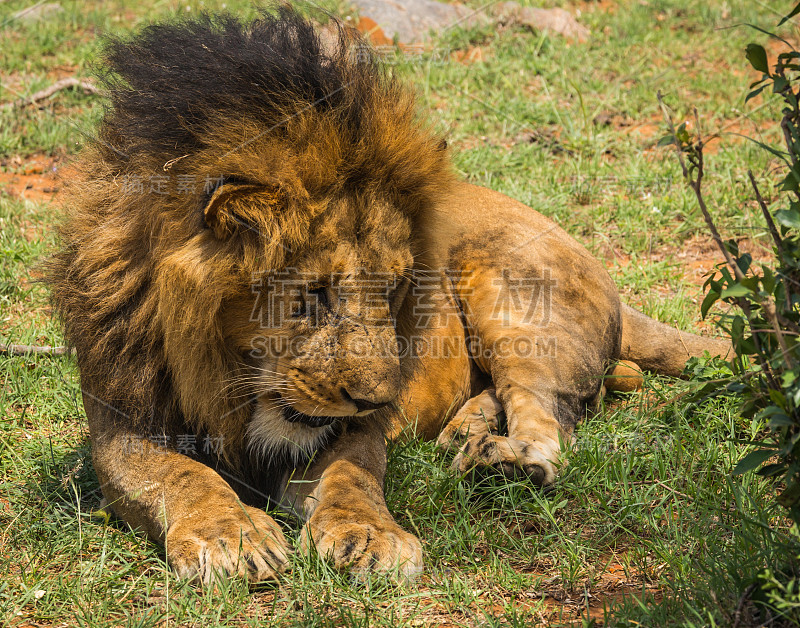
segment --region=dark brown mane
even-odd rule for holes
[[[340,122],[339,131],[354,143],[369,126],[363,120],[371,114],[367,107],[377,91],[388,97],[395,88],[372,56],[359,54],[357,62],[347,58],[354,53],[349,46],[325,49],[313,25],[286,7],[273,14],[265,13],[257,20],[247,25],[231,15],[208,15],[148,26],[131,39],[113,39],[108,42],[104,56],[108,70],[104,80],[110,93],[111,107],[102,124],[100,138],[120,150],[115,155],[122,162],[135,155],[174,154],[177,147],[186,152],[209,148],[208,128],[221,117],[245,114],[258,120],[275,135],[286,134],[283,118],[311,109],[319,113],[336,111]]]

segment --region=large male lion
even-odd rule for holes
[[[209,582],[217,575],[238,573],[254,581],[273,578],[286,569],[289,547],[279,526],[263,510],[269,502],[289,507],[306,521],[300,538],[340,567],[417,574],[423,563],[420,541],[396,525],[384,502],[385,438],[410,430],[456,450],[454,468],[461,473],[480,466],[546,485],[554,480],[562,440],[569,438],[586,405],[599,395],[605,368],[620,358],[659,373],[678,376],[688,356],[728,351],[725,343],[678,332],[624,306],[604,267],[551,221],[508,197],[455,179],[445,143],[420,120],[411,94],[375,62],[361,42],[344,29],[323,45],[311,24],[287,8],[247,24],[227,16],[149,26],[132,40],[115,40],[107,49],[110,102],[95,142],[83,152],[51,277],[55,302],[77,354],[97,473],[108,505],[121,518],[162,543],[177,574]]]

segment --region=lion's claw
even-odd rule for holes
[[[247,578],[251,582],[274,580],[288,568],[289,547],[282,532],[275,521],[263,511],[249,506],[238,504],[226,512],[186,517],[175,523],[167,533],[166,545],[169,561],[178,577],[199,581],[205,585],[211,585],[217,579],[236,575]]]
[[[306,552],[315,547],[319,554],[329,559],[336,568],[348,568],[353,572],[361,575],[376,572],[384,572],[410,579],[420,575],[423,570],[423,552],[419,539],[401,528],[388,516],[384,517],[376,513],[372,521],[363,521],[363,517],[350,517],[343,513],[326,516],[324,509],[319,509],[305,527],[301,535],[301,545]]]

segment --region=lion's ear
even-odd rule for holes
[[[268,220],[269,216],[277,207],[280,201],[280,195],[278,190],[255,184],[243,183],[224,183],[215,189],[208,200],[203,211],[204,225],[212,230],[218,239],[226,239],[243,229],[259,232],[259,225]]]

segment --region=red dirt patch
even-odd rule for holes
[[[62,65],[55,66],[47,72],[47,76],[53,80],[53,82],[64,78],[75,77],[78,69],[77,65],[62,64]]]
[[[15,198],[37,202],[52,202],[63,186],[60,160],[56,158],[43,156],[35,156],[23,161],[17,157],[0,162],[0,194],[6,194]]]
[[[582,12],[591,13],[595,12],[611,14],[617,13],[618,3],[614,0],[588,0],[580,3],[578,12],[577,12],[576,17],[580,18]]]
[[[643,139],[648,140],[655,138],[662,130],[662,125],[657,123],[647,122],[635,125],[630,127],[629,133]]]
[[[625,600],[635,597],[646,598],[648,602],[657,602],[664,598],[663,592],[652,587],[639,585],[625,585],[612,590],[578,591],[569,594],[563,591],[552,596],[534,590],[514,596],[507,594],[491,582],[472,590],[473,601],[467,605],[456,607],[447,601],[439,600],[436,591],[419,582],[414,595],[423,603],[425,609],[414,617],[413,624],[442,628],[464,628],[485,625],[489,615],[502,624],[504,616],[510,612],[525,618],[526,625],[563,627],[583,626],[585,617],[599,623],[613,613],[613,607]],[[271,592],[253,596],[253,615],[268,617],[274,604],[275,594]],[[330,605],[320,604],[317,610],[322,617],[331,611]],[[336,612],[328,616],[332,619],[341,611],[341,606],[352,606],[337,599]],[[291,600],[278,600],[278,608],[291,604]],[[352,608],[358,611],[358,606],[353,602]]]
[[[430,44],[418,43],[395,43],[392,38],[388,37],[379,25],[372,19],[365,16],[360,16],[353,26],[367,39],[374,48],[379,58],[385,61],[390,61],[397,56],[411,58],[418,57],[425,52],[432,52]],[[457,63],[469,64],[483,61],[487,55],[480,46],[471,46],[465,50],[454,50],[449,54],[449,58]]]
[[[698,287],[702,286],[705,281],[705,275],[716,266],[724,262],[722,255],[714,241],[708,236],[695,235],[677,247],[664,247],[653,252],[650,260],[655,261],[673,260],[681,264],[684,268],[684,278],[690,283]],[[765,262],[771,260],[773,256],[771,249],[765,244],[746,238],[736,239],[740,253],[749,253],[755,261]]]
[[[470,64],[484,61],[485,55],[482,48],[478,46],[473,46],[465,50],[456,50],[451,53],[450,59],[459,63],[466,64]]]
[[[710,236],[704,235],[695,235],[677,246],[664,246],[653,251],[648,257],[649,262],[671,261],[681,267],[683,277],[688,283],[697,288],[699,294],[709,272],[724,261],[721,253]],[[767,244],[746,238],[736,240],[741,253],[749,253],[756,262],[766,262],[772,259],[773,255],[772,251]],[[632,262],[630,256],[608,245],[599,252],[599,256],[610,270],[616,266],[624,268]]]
[[[709,235],[695,235],[677,246],[663,246],[653,251],[647,258],[646,262],[670,262],[676,265],[675,274],[683,278],[681,293],[699,305],[705,296],[703,285],[715,268],[724,263],[723,256]],[[773,254],[766,241],[760,242],[741,237],[737,242],[741,253],[749,253],[755,262],[766,262],[772,259]],[[626,268],[631,262],[631,257],[608,246],[600,251],[600,257],[614,277],[614,268]],[[676,291],[672,280],[650,287],[650,295],[658,295],[665,299],[675,295]],[[713,321],[713,316],[695,323],[699,330],[712,334],[716,333],[716,327]],[[634,307],[641,307],[641,298],[636,298],[628,302]],[[631,297],[631,291],[623,285],[619,285],[622,294]]]
[[[705,128],[701,129],[706,138],[704,146],[704,154],[711,155],[718,153],[723,146],[746,143],[752,139],[765,142],[764,133],[777,128],[777,123],[772,120],[766,120],[758,123],[744,116],[735,119],[723,121],[716,130]],[[692,125],[687,121],[687,128],[692,131]]]

